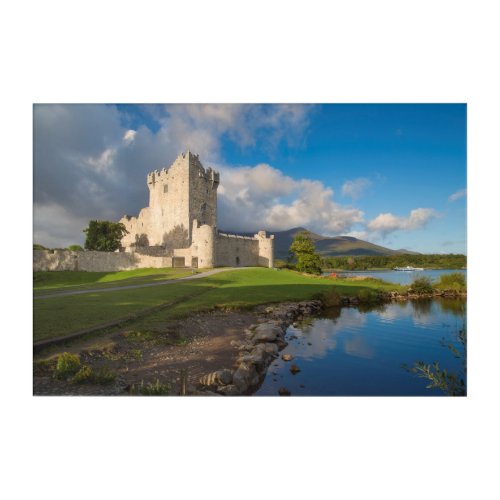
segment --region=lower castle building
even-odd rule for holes
[[[274,235],[268,236],[265,231],[260,231],[252,237],[220,233],[217,228],[217,190],[219,183],[219,173],[210,168],[205,169],[197,156],[188,151],[178,156],[169,168],[151,172],[147,177],[149,192],[149,206],[141,210],[137,217],[124,216],[121,220],[128,232],[122,239],[122,251],[154,256],[171,257],[173,267],[255,266],[274,267]]]

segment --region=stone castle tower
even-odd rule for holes
[[[172,257],[173,265],[198,267],[263,265],[273,267],[274,236],[268,237],[264,231],[260,231],[254,238],[223,234],[217,231],[217,190],[219,183],[219,173],[209,168],[205,169],[201,163],[198,156],[188,151],[179,155],[169,168],[151,172],[147,177],[147,183],[149,190],[149,206],[142,209],[137,217],[125,216],[120,220],[129,232],[122,240],[124,250]]]
[[[191,246],[193,221],[197,220],[201,224],[205,224],[216,227],[217,217],[217,190],[219,183],[219,174],[210,168],[205,170],[198,157],[189,151],[178,156],[170,168],[152,172],[147,175],[147,183],[149,190],[149,207],[142,209],[137,218],[125,216],[120,222],[124,223],[130,233],[123,238],[122,243],[123,247],[146,247],[157,246],[166,247],[170,252],[174,248],[185,248]]]

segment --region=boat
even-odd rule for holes
[[[395,267],[394,270],[397,271],[424,271],[424,268],[420,268],[409,266],[405,266],[407,267]]]

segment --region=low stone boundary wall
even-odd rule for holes
[[[35,250],[33,257],[33,271],[78,271],[101,272],[110,272],[126,270],[130,270],[138,268],[155,268],[172,267],[172,258],[163,256],[155,256],[124,252],[111,252],[83,251],[77,252],[65,250]]]

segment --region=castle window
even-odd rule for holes
[[[169,185],[165,184],[163,189],[164,193],[167,193],[168,191],[168,186]]]

